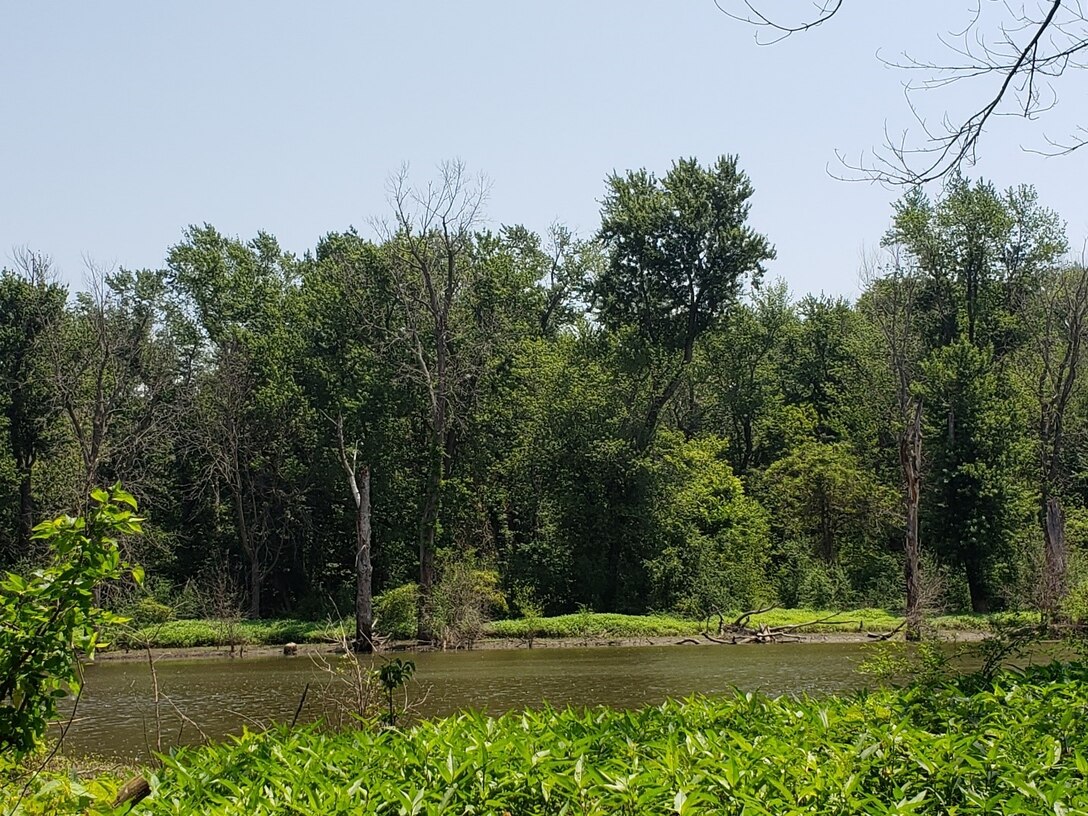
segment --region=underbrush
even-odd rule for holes
[[[975,679],[817,699],[738,694],[723,698],[696,698],[631,712],[606,709],[517,712],[494,719],[467,713],[401,730],[375,728],[330,734],[313,728],[247,734],[216,746],[178,750],[150,780],[153,793],[132,812],[178,816],[201,813],[233,814],[508,813],[515,814],[944,814],[1088,814],[1088,666],[1054,664],[1021,674],[1002,674],[982,685]]]

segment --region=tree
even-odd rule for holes
[[[49,280],[50,262],[45,255],[24,252],[17,256],[17,270],[3,270],[0,274],[0,383],[7,435],[18,482],[15,534],[10,540],[11,552],[26,552],[29,548],[35,513],[35,465],[49,449],[48,422],[50,401],[48,392],[44,387],[42,372],[45,365],[45,343],[47,334],[58,330],[63,314],[66,290]]]
[[[1037,328],[1025,349],[1024,366],[1034,403],[1038,470],[1039,519],[1044,543],[1044,565],[1039,600],[1042,611],[1050,620],[1056,615],[1067,587],[1068,560],[1063,495],[1068,491],[1070,477],[1067,450],[1068,425],[1075,420],[1070,414],[1081,372],[1085,345],[1088,340],[1088,270],[1082,264],[1056,271],[1034,295],[1030,312]]]
[[[876,327],[882,340],[885,365],[890,378],[890,397],[886,400],[889,422],[894,434],[900,478],[904,531],[904,577],[907,636],[910,640],[920,640],[923,614],[922,551],[920,536],[920,510],[922,486],[923,446],[923,402],[918,392],[918,371],[922,348],[916,323],[917,301],[920,284],[918,277],[905,271],[897,254],[892,252],[888,263],[882,270],[870,263],[863,272],[869,287],[861,302],[861,309]]]
[[[999,116],[1015,115],[1034,121],[1057,105],[1056,83],[1070,70],[1084,67],[1078,56],[1088,47],[1088,18],[1081,3],[1068,0],[1038,0],[1027,4],[983,3],[979,0],[967,12],[963,24],[953,24],[950,36],[938,36],[950,58],[936,60],[920,59],[905,55],[901,61],[884,63],[922,77],[906,85],[907,104],[921,132],[921,139],[905,135],[899,142],[889,138],[869,162],[845,166],[863,178],[895,184],[919,185],[954,174],[975,161],[983,133]],[[764,43],[776,43],[793,35],[817,29],[842,12],[844,0],[817,0],[794,20],[758,0],[714,0],[718,8],[729,16],[758,28]],[[962,85],[978,88],[975,105],[962,114],[945,114],[936,126],[929,124],[917,94]],[[1045,154],[1068,154],[1088,143],[1088,132],[1082,125],[1069,139],[1056,140],[1046,136]]]
[[[211,501],[213,516],[224,503],[233,519],[233,533],[246,565],[249,615],[260,617],[264,582],[296,539],[303,492],[301,451],[308,448],[310,410],[290,364],[301,357],[302,341],[290,311],[297,261],[282,251],[273,237],[263,233],[248,243],[224,237],[210,226],[189,229],[183,242],[171,248],[168,258],[170,281],[197,334],[201,354],[190,415],[182,444],[184,457],[192,461],[198,474],[188,490]]]
[[[765,503],[786,538],[809,542],[827,565],[838,562],[844,540],[880,539],[880,529],[884,522],[886,503],[883,489],[863,467],[848,445],[841,442],[827,443],[811,440],[798,446],[770,466],[763,475]]]
[[[734,156],[724,156],[705,169],[694,159],[680,159],[661,180],[645,169],[611,176],[602,206],[602,223],[599,235],[609,252],[609,262],[591,283],[592,307],[605,329],[623,334],[635,355],[648,360],[650,387],[643,412],[632,420],[631,439],[636,451],[645,451],[651,443],[663,409],[675,395],[694,356],[697,341],[709,329],[718,325],[734,308],[747,282],[760,280],[765,262],[774,258],[774,250],[766,238],[747,225],[753,187]]]
[[[480,270],[474,259],[474,240],[487,190],[483,181],[470,182],[462,163],[443,164],[438,181],[420,190],[410,187],[406,167],[389,182],[393,213],[393,226],[383,228],[388,261],[390,292],[397,306],[396,323],[390,325],[392,338],[406,351],[403,371],[426,397],[425,473],[418,524],[420,607],[420,638],[429,640],[424,613],[435,578],[435,556],[443,484],[450,472],[457,443],[457,425],[478,384],[486,343],[485,336],[468,337],[473,331],[472,312],[466,306]]]
[[[313,405],[319,406],[334,434],[318,434],[333,451],[350,495],[354,533],[353,569],[355,584],[355,636],[352,642],[356,651],[369,652],[374,649],[372,475],[374,462],[387,463],[390,438],[402,429],[392,427],[394,414],[410,411],[401,391],[392,383],[396,370],[382,348],[380,326],[392,308],[383,288],[384,262],[380,248],[350,232],[325,236],[319,243],[315,256],[303,265],[300,291],[301,330],[306,346],[306,362],[295,372]]]
[[[576,319],[587,280],[593,277],[604,261],[598,242],[581,240],[567,227],[559,223],[553,223],[543,237],[523,226],[504,227],[500,235],[511,251],[514,264],[536,282],[534,293],[539,302],[536,308],[541,336],[552,336],[561,328],[570,326]]]
[[[798,318],[785,284],[778,282],[754,292],[751,304],[742,304],[722,327],[707,334],[694,364],[693,379],[698,383],[695,399],[701,419],[697,429],[712,428],[729,438],[728,453],[733,470],[742,478],[752,469],[764,468],[780,454],[779,436],[775,427],[780,426],[784,399],[783,377],[786,348],[798,328]]]
[[[994,366],[991,352],[961,340],[937,350],[923,365],[923,398],[928,406],[926,436],[933,440],[927,530],[941,556],[964,571],[974,612],[991,612],[997,597],[998,576],[1009,560],[1013,536],[1018,526],[1024,498],[1016,476],[1021,461],[1023,417],[1018,414],[1007,380]]]
[[[96,484],[123,480],[136,495],[147,495],[154,470],[151,454],[172,439],[178,412],[175,403],[179,389],[178,356],[165,313],[163,272],[107,271],[91,266],[87,291],[78,293],[66,318],[49,337],[47,348],[48,390],[55,412],[62,418],[82,466],[69,492],[69,502],[76,502]]]
[[[974,608],[988,609],[994,598],[991,569],[1008,554],[1017,494],[1011,484],[1021,441],[1009,418],[1014,415],[1007,360],[1026,344],[1033,330],[1028,306],[1066,247],[1063,226],[1055,213],[1041,206],[1033,188],[1022,186],[1001,192],[983,180],[973,184],[958,176],[951,178],[937,201],[914,189],[896,205],[893,225],[883,240],[912,279],[897,274],[899,307],[909,307],[912,323],[917,322],[920,359],[925,359],[925,396],[937,508],[931,508],[929,524],[944,554],[966,570]],[[979,536],[979,523],[989,528],[991,536]],[[918,458],[911,452],[903,452],[907,462]]]

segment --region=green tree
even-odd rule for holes
[[[44,334],[58,330],[62,319],[66,294],[64,288],[49,281],[49,261],[45,256],[29,253],[19,255],[19,269],[0,271],[0,401],[15,480],[15,494],[18,498],[12,514],[3,516],[15,523],[5,523],[0,530],[0,538],[9,554],[28,551],[35,514],[35,472],[38,461],[50,450],[49,423],[51,405],[44,378],[45,358],[43,346]]]
[[[769,531],[766,513],[755,500],[745,495],[740,480],[730,471],[725,440],[707,437],[685,441],[679,433],[662,434],[654,450],[653,503],[659,510],[653,521],[653,547],[646,564],[650,579],[652,605],[657,608],[672,608],[687,614],[703,616],[714,610],[750,608],[774,595],[769,579]]]
[[[662,412],[679,389],[701,336],[726,318],[735,307],[748,281],[761,279],[765,262],[776,256],[769,241],[747,224],[753,187],[734,156],[724,156],[706,168],[693,159],[679,159],[661,180],[645,169],[611,176],[602,206],[600,237],[609,251],[608,263],[592,282],[590,291],[594,311],[604,329],[619,333],[630,346],[633,361],[649,374],[648,393],[631,423],[631,435],[636,451],[644,451],[650,446]]]
[[[974,612],[989,612],[999,598],[997,588],[1002,570],[1008,568],[1015,534],[1023,520],[1025,498],[1016,476],[1023,457],[1023,418],[1016,409],[1007,384],[994,368],[991,353],[962,340],[938,350],[923,367],[923,389],[928,421],[926,437],[931,440],[928,500],[924,513],[926,535],[943,559],[964,569]]]
[[[181,446],[195,473],[186,490],[204,500],[217,530],[222,510],[227,512],[235,541],[246,566],[249,614],[257,618],[263,611],[262,592],[266,581],[282,560],[289,561],[299,542],[300,516],[303,511],[305,452],[311,448],[311,412],[292,370],[293,363],[301,358],[303,347],[290,295],[297,281],[297,259],[282,251],[273,237],[263,233],[248,243],[223,236],[210,226],[189,229],[183,242],[171,248],[168,258],[169,277],[184,313],[190,315],[200,343],[192,400]]]

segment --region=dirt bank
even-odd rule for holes
[[[634,647],[721,648],[775,648],[774,644],[721,645],[711,642],[700,636],[671,636],[564,638],[537,638],[532,645],[534,649]],[[243,652],[232,655],[228,648],[205,646],[168,648],[151,648],[151,655],[156,660],[232,659],[285,658],[282,645],[246,646]],[[872,643],[875,639],[864,632],[825,632],[821,633],[798,633],[796,643]],[[528,648],[525,641],[515,639],[489,638],[475,642],[473,650],[504,650]],[[97,653],[96,662],[131,661],[147,661],[147,652],[143,650],[118,650]],[[948,642],[975,642],[984,638],[987,633],[980,631],[948,630],[939,633],[941,639]],[[295,658],[309,655],[335,653],[339,648],[330,643],[304,643],[299,645]],[[383,651],[384,654],[427,651],[435,651],[433,647],[419,645],[413,642],[390,642]]]

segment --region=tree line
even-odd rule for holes
[[[762,604],[907,607],[914,629],[926,608],[1035,608],[1054,618],[1078,577],[1088,529],[1085,440],[1088,390],[1081,372],[1088,303],[1088,272],[1070,257],[1063,221],[1027,185],[1009,189],[954,176],[935,197],[914,189],[894,205],[879,250],[866,259],[860,297],[792,296],[783,283],[765,279],[774,244],[747,222],[754,187],[733,156],[709,163],[680,159],[663,175],[637,170],[606,179],[598,232],[582,238],[558,223],[541,235],[522,226],[485,227],[486,185],[452,163],[421,187],[400,172],[390,182],[390,207],[369,238],[352,229],[327,234],[301,256],[286,251],[266,232],[244,241],[206,225],[186,229],[160,269],[93,270],[83,291],[58,284],[47,256],[23,250],[0,276],[0,557],[5,566],[37,557],[30,531],[38,518],[83,504],[92,486],[122,482],[149,518],[127,557],[147,565],[147,587],[164,598],[228,580],[250,616],[356,611],[360,644],[371,638],[373,594],[411,583],[418,587],[420,636],[431,636],[428,611],[448,576],[473,574],[503,597],[550,612],[672,610],[692,615]]]

